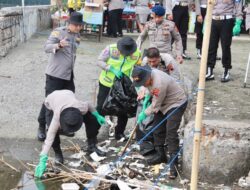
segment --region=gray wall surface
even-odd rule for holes
[[[28,7],[24,7],[24,9],[21,7],[16,7],[4,8],[0,10],[0,57],[6,56],[11,48],[15,47],[20,43],[24,42],[32,36],[35,32],[43,30],[49,28],[51,25],[51,21],[50,6],[32,6]]]

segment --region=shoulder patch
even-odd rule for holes
[[[111,52],[111,57],[114,59],[119,59],[120,55],[120,54],[119,50],[115,49],[112,49]]]
[[[54,37],[59,37],[60,33],[61,32],[54,30],[56,31],[52,31],[51,36]]]

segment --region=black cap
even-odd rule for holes
[[[81,13],[77,12],[72,12],[74,13],[71,13],[69,21],[69,23],[76,24],[84,24],[83,19],[83,15]]]
[[[150,66],[146,65],[144,66],[135,66],[132,73],[133,83],[136,87],[143,86],[147,80],[151,77],[151,74],[152,70]]]
[[[74,132],[78,131],[81,127],[83,122],[83,117],[79,109],[71,107],[63,110],[60,115],[60,121],[61,129],[65,132]]]
[[[135,41],[130,37],[124,37],[117,42],[117,46],[118,50],[123,54],[121,55],[127,56],[132,54],[136,51],[137,47],[137,45]]]

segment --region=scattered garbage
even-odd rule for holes
[[[99,162],[105,159],[107,157],[102,157],[98,156],[96,152],[94,152],[90,154],[91,159],[96,162]]]
[[[246,187],[250,187],[250,181],[249,177],[241,177],[238,182],[238,185],[241,187],[245,188]]]
[[[61,186],[62,190],[79,190],[80,188],[78,184],[74,183],[63,183]]]

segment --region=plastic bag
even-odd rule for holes
[[[128,118],[135,117],[137,108],[137,93],[134,86],[131,81],[130,78],[125,75],[120,79],[116,78],[115,79],[114,83],[103,105],[103,112],[107,115],[113,115],[117,116],[122,115],[127,115]]]
[[[154,127],[153,124],[154,118],[154,114],[149,115],[151,116],[147,116],[147,118],[140,123],[137,128],[136,133],[136,140],[139,141]],[[154,151],[154,146],[153,141],[154,143],[153,134],[152,132],[140,145],[140,152],[142,155],[146,155],[149,154]],[[141,100],[138,105],[137,110],[137,117],[142,110],[143,106],[143,100]]]

